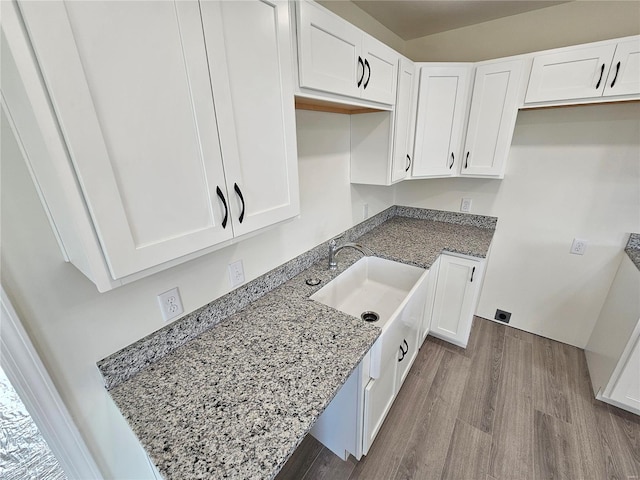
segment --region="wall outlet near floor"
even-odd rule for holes
[[[495,314],[494,319],[500,321],[500,322],[509,323],[511,315],[511,313],[498,309],[497,309]]]
[[[469,213],[471,208],[472,200],[471,198],[467,197],[463,197],[461,202],[460,211],[462,212]]]
[[[364,203],[362,207],[362,219],[365,220],[369,217],[369,207],[368,203]]]
[[[570,253],[573,254],[580,255],[584,255],[587,247],[588,241],[583,239],[574,238],[571,246]]]
[[[164,320],[167,321],[172,320],[184,312],[184,311],[178,287],[172,289],[157,296],[158,301],[162,314]]]
[[[242,260],[238,260],[228,265],[229,277],[232,288],[242,284],[245,280]]]

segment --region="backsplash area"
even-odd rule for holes
[[[103,376],[106,388],[112,389],[163,357],[214,326],[228,317],[300,273],[327,255],[327,244],[323,243],[204,306],[167,326],[151,334],[98,362],[98,367]],[[343,241],[353,241],[395,216],[414,218],[465,225],[494,230],[498,219],[493,217],[401,206],[393,206],[345,231]]]

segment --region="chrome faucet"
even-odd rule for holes
[[[329,255],[328,266],[330,270],[335,270],[337,267],[337,263],[336,256],[338,252],[347,247],[353,248],[359,251],[366,256],[371,256],[375,253],[369,248],[359,244],[351,242],[348,242],[340,246],[337,245],[337,240],[343,236],[341,234],[340,236],[333,238],[329,241]]]

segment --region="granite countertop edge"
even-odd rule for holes
[[[629,236],[629,240],[624,250],[627,255],[631,260],[638,270],[640,270],[640,233],[630,233]]]

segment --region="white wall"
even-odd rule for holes
[[[608,1],[578,0],[537,10],[423,37],[405,42],[403,54],[415,61],[478,61],[597,41],[626,36],[640,34],[640,1]]]
[[[386,44],[397,51],[403,53],[405,45],[405,41],[396,34],[383,25],[373,17],[351,1],[341,0],[318,0],[320,4],[380,41]]]
[[[629,232],[640,232],[640,104],[632,103],[523,111],[519,113],[504,180],[454,179],[426,180],[399,183],[396,189],[398,204],[457,211],[464,195],[473,198],[472,213],[491,215],[499,218],[478,311],[481,317],[493,318],[497,308],[512,312],[511,325],[538,334],[580,347],[585,346],[599,313],[620,260]],[[585,256],[570,255],[569,250],[573,237],[590,240]]]
[[[351,186],[348,181],[349,155],[349,116],[315,112],[297,111],[301,207],[300,217],[238,244],[101,295],[71,264],[65,264],[11,132],[2,117],[1,235],[1,265],[2,283],[49,370],[60,393],[105,475],[111,478],[149,478],[150,472],[143,451],[104,389],[95,362],[164,326],[156,301],[156,295],[174,286],[180,287],[186,312],[192,311],[230,291],[226,267],[232,260],[243,259],[247,281],[260,275],[361,221],[362,203],[368,202],[371,216],[393,204],[393,189],[381,187]]]

